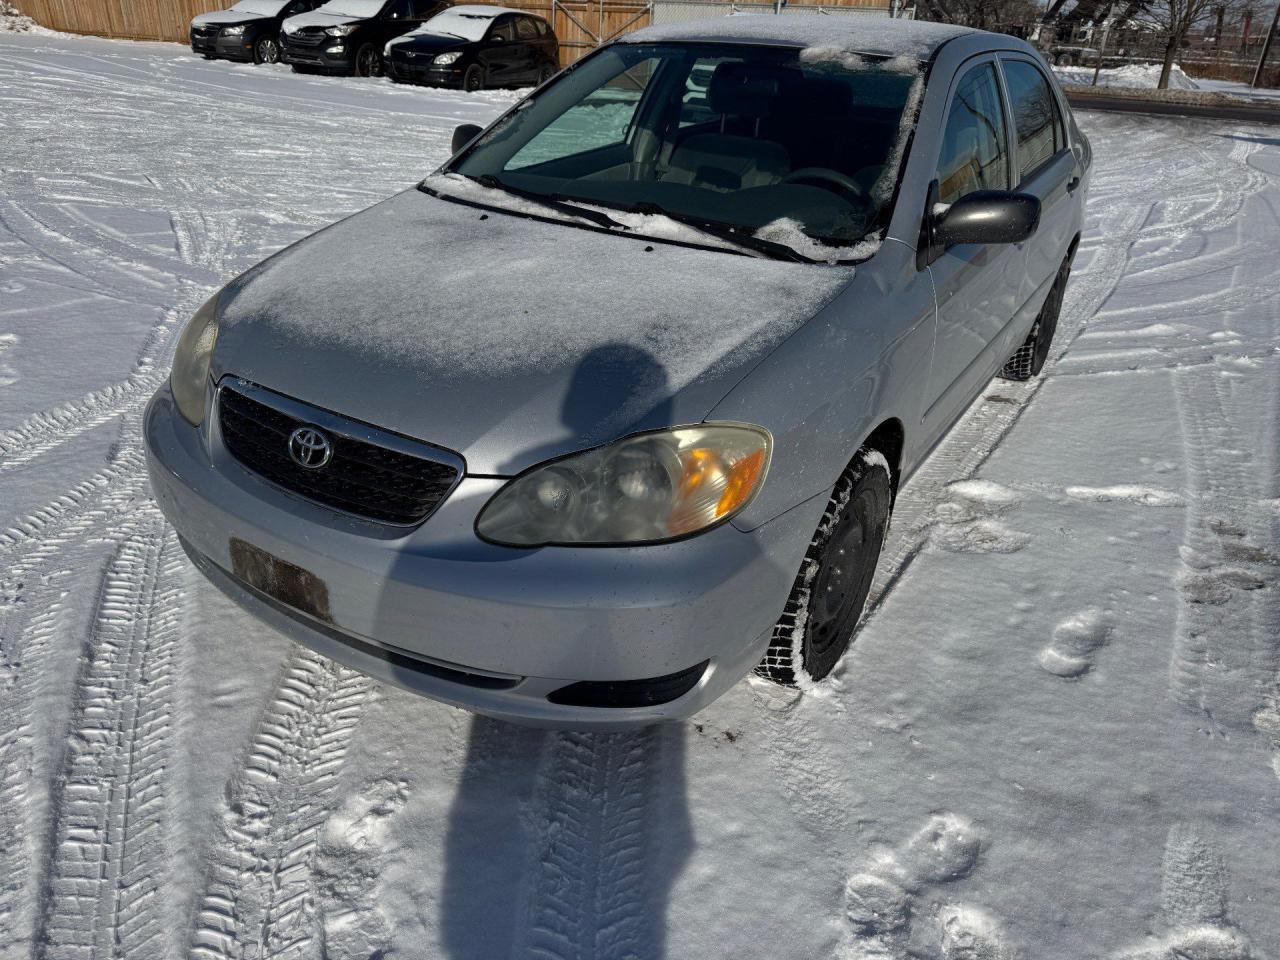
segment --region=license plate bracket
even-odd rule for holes
[[[232,538],[229,544],[233,575],[251,587],[278,602],[326,623],[333,623],[327,585],[314,574],[297,565],[281,559],[239,538]]]

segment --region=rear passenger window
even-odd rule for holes
[[[1018,161],[1021,179],[1026,180],[1042,165],[1064,146],[1057,104],[1047,80],[1035,66],[1024,61],[1006,60],[1003,65],[1018,138]]]
[[[941,203],[951,203],[974,191],[988,189],[1008,189],[1007,148],[1005,121],[994,66],[989,63],[972,68],[961,80],[949,109],[937,171]]]
[[[518,39],[523,40],[532,40],[537,38],[537,30],[532,19],[522,17],[516,20],[516,34]]]

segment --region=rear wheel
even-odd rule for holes
[[[464,74],[463,83],[463,88],[467,91],[472,92],[481,90],[485,86],[483,69],[475,64],[469,66]]]
[[[1040,373],[1047,359],[1060,314],[1070,270],[1070,257],[1061,266],[1044,304],[1026,340],[1008,360],[998,375],[1003,379],[1025,381]]]
[[[280,59],[280,49],[277,40],[272,37],[262,37],[256,43],[254,49],[254,58],[256,63],[260,64],[264,63],[273,64],[278,63]]]
[[[382,77],[384,72],[381,54],[373,43],[366,43],[357,50],[355,62],[355,71],[358,76],[365,77]]]
[[[539,72],[537,81],[538,85],[546,83],[557,71],[556,67],[551,62],[543,65]]]
[[[810,679],[819,680],[828,675],[848,648],[868,596],[888,524],[892,502],[892,485],[888,463],[879,452],[864,447],[839,479],[802,563],[783,613],[774,629],[770,646],[756,673],[781,685],[795,685],[798,666]]]

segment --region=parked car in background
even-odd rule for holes
[[[280,60],[279,35],[282,23],[286,18],[312,11],[324,0],[240,0],[232,8],[196,15],[190,25],[190,42],[193,51],[208,58],[220,57],[231,60],[274,63]]]
[[[1043,57],[1022,40],[956,26],[885,18],[746,16],[646,28],[592,52],[483,130],[467,124],[454,131],[454,157],[420,184],[289,247],[230,283],[198,310],[178,340],[171,377],[147,406],[144,431],[155,498],[199,570],[247,610],[304,644],[388,682],[486,714],[549,726],[610,729],[690,716],[754,670],[783,685],[825,678],[847,650],[868,596],[897,492],[996,374],[1027,380],[1045,363],[1083,224],[1092,153]]]
[[[388,41],[418,27],[446,6],[445,0],[330,0],[316,10],[286,20],[281,31],[282,59],[298,71],[313,71],[371,76],[383,76],[383,49]]]
[[[388,43],[383,54],[387,73],[393,80],[475,90],[494,87],[515,87],[541,84],[559,70],[559,44],[552,28],[543,18],[522,11],[487,5],[462,5],[444,10],[410,33]]]

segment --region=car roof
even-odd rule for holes
[[[835,47],[849,52],[914,57],[927,60],[943,44],[955,37],[982,34],[979,30],[955,25],[893,18],[882,14],[861,13],[835,14],[792,13],[788,14],[742,14],[648,27],[625,36],[620,42],[637,43],[663,41],[745,43],[808,47]]]
[[[492,5],[474,4],[470,5],[456,5],[447,7],[439,12],[444,13],[450,13],[468,16],[485,16],[493,18],[506,14],[513,14],[530,15],[529,11]]]

